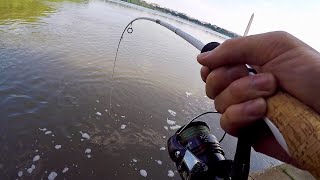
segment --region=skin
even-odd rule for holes
[[[214,100],[216,110],[222,114],[220,123],[222,128],[228,133],[234,136],[238,135],[240,130],[255,123],[266,114],[267,106],[265,98],[272,96],[279,89],[290,94],[319,113],[320,113],[320,54],[315,50],[303,42],[286,32],[270,32],[268,33],[238,38],[227,40],[214,50],[198,55],[197,60],[203,66],[201,69],[201,76],[206,85],[206,93],[208,97]],[[288,156],[278,143],[270,132],[266,130],[261,130],[262,133],[255,134],[256,138],[253,147],[257,151],[299,167],[292,158]],[[249,77],[245,64],[249,64],[257,70],[258,74]]]

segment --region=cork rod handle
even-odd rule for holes
[[[311,173],[315,178],[320,179],[320,115],[312,109],[290,95],[283,92],[278,92],[277,94],[267,99],[268,109],[267,116],[279,130],[283,136],[287,144],[289,152],[292,157],[297,160],[298,164],[303,167]]]

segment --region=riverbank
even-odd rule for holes
[[[292,166],[287,164],[282,164],[263,171],[252,173],[250,175],[249,180],[271,180],[269,179],[276,180],[316,180],[308,172],[304,171],[303,171]]]

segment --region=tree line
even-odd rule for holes
[[[231,38],[238,37],[240,36],[237,34],[220,27],[217,26],[206,22],[202,22],[197,19],[193,18],[189,16],[184,13],[179,12],[166,8],[162,7],[157,4],[153,3],[148,3],[142,0],[120,0],[122,1],[134,4],[162,12],[173,15],[174,16],[179,17],[186,20],[194,23],[205,27],[220,33],[225,35]]]

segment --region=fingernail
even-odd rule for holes
[[[258,75],[254,75],[253,80],[252,82],[255,89],[260,90],[268,90],[270,89],[270,85],[273,85],[271,84],[270,83],[270,79],[268,75],[266,74],[256,74]]]
[[[208,55],[212,52],[210,51],[206,51],[208,52],[204,52],[198,55],[197,58],[198,62],[200,62],[204,60],[207,56],[210,56]]]
[[[262,98],[257,98],[259,99],[252,100],[247,102],[245,110],[247,114],[250,118],[251,119],[255,119],[263,117],[266,112],[266,103],[264,99]]]

